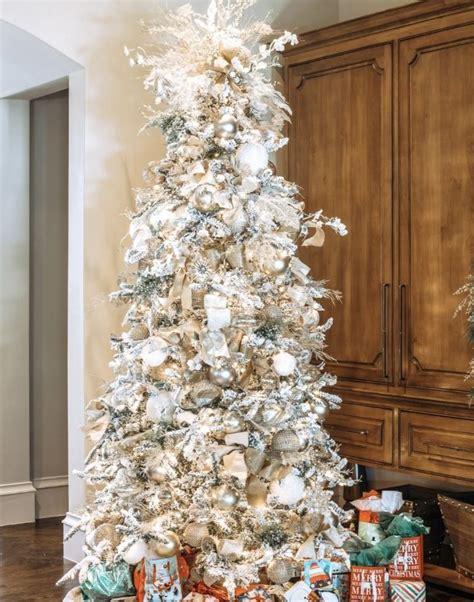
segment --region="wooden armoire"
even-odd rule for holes
[[[349,229],[348,237],[328,236],[324,248],[301,248],[302,259],[311,266],[315,277],[328,280],[330,287],[343,292],[343,302],[326,308],[335,318],[328,339],[328,353],[337,360],[328,365],[338,377],[338,391],[344,402],[341,410],[330,414],[326,424],[348,458],[354,462],[438,477],[467,485],[474,482],[474,407],[469,408],[465,378],[472,352],[465,335],[465,316],[453,317],[459,298],[453,295],[472,269],[474,222],[474,0],[427,0],[301,35],[301,43],[284,54],[285,89],[293,112],[287,161],[287,176],[301,186],[308,212],[323,208],[325,215],[339,216]]]

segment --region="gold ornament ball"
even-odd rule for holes
[[[269,564],[267,568],[267,575],[270,580],[271,581],[276,584],[282,584],[288,582],[294,575],[294,569],[292,565],[288,560],[282,559],[273,559]]]
[[[129,334],[130,338],[135,341],[143,340],[149,337],[149,331],[145,324],[136,324],[130,329]]]
[[[213,506],[221,510],[225,511],[230,510],[236,506],[239,501],[239,494],[231,487],[227,485],[223,485],[212,488],[211,497]]]
[[[237,122],[235,118],[230,114],[224,114],[218,121],[214,126],[215,134],[218,138],[228,139],[234,137],[237,131]]]
[[[263,270],[267,275],[272,276],[277,276],[283,274],[287,269],[289,265],[291,257],[287,256],[271,256],[263,259],[262,266]]]
[[[109,523],[105,523],[100,525],[93,530],[88,537],[87,541],[91,547],[95,547],[99,545],[102,541],[109,541],[114,548],[120,543],[120,537],[119,533],[115,530],[115,525]]]
[[[296,452],[300,449],[301,445],[298,435],[293,430],[289,429],[284,429],[274,434],[272,440],[271,444],[273,451],[280,452],[287,452],[289,453]]]
[[[157,556],[162,558],[166,558],[174,556],[179,552],[180,548],[180,541],[178,536],[172,531],[165,531],[163,534],[162,541],[158,540],[152,542],[153,551]]]
[[[225,432],[229,434],[232,433],[236,433],[242,431],[244,425],[243,421],[240,416],[236,413],[231,411],[226,411],[223,416],[223,427]]]
[[[206,212],[215,210],[219,208],[219,204],[215,200],[215,194],[217,190],[215,186],[208,184],[202,184],[196,188],[193,196],[192,203],[194,207],[202,211]]]
[[[184,542],[194,548],[200,547],[202,541],[205,537],[209,536],[209,532],[208,528],[206,524],[194,523],[190,523],[185,529],[183,534],[183,538]]]
[[[211,367],[209,373],[209,377],[212,383],[221,387],[230,387],[235,380],[236,376],[235,370],[230,366],[222,366],[220,367]]]

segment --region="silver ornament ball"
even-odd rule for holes
[[[234,381],[236,377],[236,373],[234,369],[230,366],[222,366],[220,367],[211,367],[209,373],[209,377],[212,383],[221,387],[227,387],[231,386]]]
[[[286,256],[269,256],[271,257],[264,258],[262,264],[263,271],[270,276],[277,276],[283,274],[287,269],[289,265],[290,261],[290,257]]]
[[[226,411],[223,416],[223,427],[225,432],[229,434],[232,433],[236,433],[242,431],[243,427],[244,427],[244,423],[242,419],[237,413],[230,411]]]
[[[206,524],[194,523],[190,523],[185,529],[183,534],[183,538],[184,542],[194,548],[200,547],[202,541],[205,537],[209,536],[209,532],[208,528]]]
[[[179,552],[180,548],[180,541],[178,536],[172,531],[165,531],[163,534],[162,541],[158,540],[153,541],[151,544],[154,552],[159,557],[164,558],[168,558],[174,556]]]
[[[313,410],[316,415],[321,419],[326,419],[329,413],[329,409],[327,405],[323,402],[318,402],[320,403],[315,404]]]
[[[212,185],[208,184],[202,184],[196,188],[193,197],[192,202],[193,206],[202,211],[206,212],[215,210],[219,208],[219,204],[215,200],[215,195],[217,191],[216,187]]]
[[[235,118],[230,114],[224,114],[217,122],[214,127],[215,131],[215,135],[220,138],[227,139],[234,137],[237,131],[237,122]]]
[[[292,565],[288,560],[282,559],[273,559],[269,564],[267,568],[267,575],[270,580],[271,581],[276,584],[282,584],[288,582],[294,575],[294,569]]]
[[[161,461],[159,457],[155,458],[147,464],[146,473],[149,479],[157,483],[164,483],[168,478],[166,470]]]
[[[273,451],[280,452],[287,452],[289,453],[296,452],[300,449],[301,445],[298,435],[293,430],[289,429],[284,429],[274,434],[272,439],[271,446]]]
[[[213,506],[221,510],[225,511],[230,510],[236,506],[239,501],[239,494],[231,487],[227,485],[222,485],[213,488],[211,492],[211,498]]]

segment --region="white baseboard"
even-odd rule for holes
[[[36,489],[36,519],[63,516],[66,514],[68,507],[68,477],[66,476],[44,477],[33,480],[33,484]]]
[[[0,526],[35,522],[35,499],[36,491],[31,481],[0,485]]]
[[[74,562],[79,562],[84,556],[83,548],[85,541],[85,533],[82,531],[78,531],[73,537],[64,543],[64,558]],[[67,512],[63,522],[63,529],[64,537],[66,537],[70,530],[78,525],[81,519],[79,515],[69,512]]]

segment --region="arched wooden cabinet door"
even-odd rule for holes
[[[301,187],[308,211],[316,211],[323,207],[325,215],[338,215],[348,228],[350,236],[342,238],[328,234],[332,238],[323,248],[305,247],[300,250],[303,260],[311,266],[314,277],[329,280],[329,286],[343,293],[343,304],[326,304],[328,315],[334,316],[334,325],[328,335],[328,352],[339,361],[330,364],[330,368],[345,382],[389,383],[392,379],[393,356],[391,352],[392,242],[392,49],[389,43],[288,67],[287,80],[289,99],[293,112],[293,122],[290,128],[288,176]]]
[[[469,387],[464,378],[472,353],[465,336],[465,318],[453,319],[453,314],[460,299],[452,295],[472,269],[474,232],[474,25],[470,24],[421,36],[400,42],[399,78],[400,186],[400,276],[397,285],[397,296],[399,328],[397,380],[408,388],[421,388],[434,391],[464,391]]]

